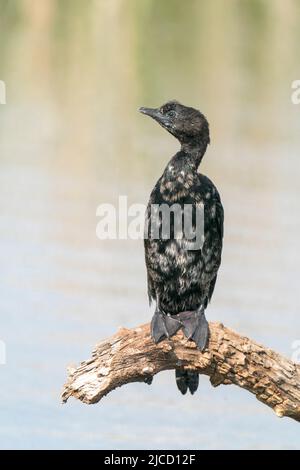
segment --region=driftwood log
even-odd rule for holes
[[[64,403],[72,396],[88,404],[96,403],[111,391],[118,387],[131,382],[150,382],[153,375],[167,369],[190,369],[209,376],[212,385],[217,386],[221,384],[234,384],[251,392],[260,401],[274,410],[277,416],[281,417],[286,416],[300,422],[300,366],[283,357],[270,349],[258,344],[246,337],[242,336],[218,323],[210,323],[210,339],[206,350],[202,353],[196,349],[194,342],[187,340],[180,331],[169,340],[165,340],[155,346],[150,336],[149,324],[143,325],[133,329],[127,329],[121,328],[116,334],[97,345],[90,359],[81,363],[77,368],[68,368],[69,377],[62,393],[62,399]]]

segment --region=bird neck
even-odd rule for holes
[[[197,169],[200,164],[207,147],[208,141],[199,140],[195,139],[194,141],[182,142],[181,150],[172,157],[164,171],[162,176],[159,181],[159,190],[163,199],[173,203],[185,198],[189,193],[197,181]]]
[[[185,153],[188,156],[189,164],[197,170],[206,151],[209,141],[206,141],[199,139],[196,138],[191,140],[184,142],[181,143],[181,151]]]

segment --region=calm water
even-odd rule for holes
[[[291,82],[300,78],[299,51],[300,1],[192,1],[117,0],[73,1],[0,0],[0,79],[7,83],[7,105],[0,105],[0,277],[0,339],[6,343],[7,364],[0,366],[1,393],[0,448],[288,448],[300,448],[299,424],[287,419],[279,419],[250,394],[232,386],[212,389],[206,377],[202,377],[198,395],[182,397],[177,391],[172,371],[157,375],[151,387],[134,383],[112,393],[96,406],[87,406],[73,400],[62,407],[59,396],[66,377],[66,366],[88,357],[94,344],[116,330],[119,325],[130,327],[149,320],[151,313],[147,301],[142,241],[99,241],[96,237],[96,207],[103,202],[115,203],[119,195],[128,195],[130,202],[146,203],[152,186],[178,145],[154,123],[135,112],[140,105],[158,105],[172,97],[200,108],[208,116],[213,140],[201,169],[217,183],[225,206],[226,224],[223,262],[214,298],[207,315],[291,357],[293,340],[300,339],[300,255],[298,246],[300,223],[300,172],[299,153],[300,106],[291,105]]]

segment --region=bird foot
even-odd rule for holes
[[[159,343],[161,341],[165,338],[169,338],[173,336],[182,326],[182,322],[173,316],[166,314],[158,309],[156,309],[151,321],[151,336],[155,343]]]
[[[200,351],[204,350],[206,346],[209,334],[209,328],[208,323],[205,316],[203,308],[193,311],[185,311],[178,314],[177,315],[182,324],[182,328],[183,332],[188,339],[194,341]]]
[[[151,385],[153,380],[153,376],[148,376],[144,378],[144,383],[149,384],[147,385]]]
[[[178,388],[183,395],[185,395],[188,389],[190,392],[193,395],[197,389],[199,384],[199,374],[192,371],[186,370],[177,370],[175,371],[176,379],[176,383]]]

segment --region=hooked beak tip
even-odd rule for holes
[[[149,112],[149,108],[141,107],[137,110],[141,113],[144,114],[148,114]]]
[[[159,109],[153,108],[144,107],[140,107],[138,111],[145,115],[150,117],[155,120],[161,123],[161,119],[162,117],[159,111]]]

